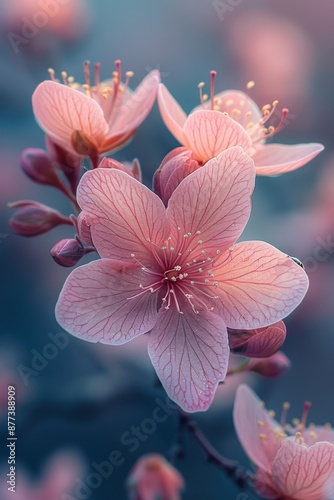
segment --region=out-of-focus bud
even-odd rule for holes
[[[153,190],[162,200],[165,205],[167,205],[169,199],[173,192],[183,179],[201,166],[197,161],[193,159],[193,155],[192,151],[184,147],[178,147],[165,156],[160,166],[155,173],[153,179]]]
[[[127,486],[129,494],[129,499],[134,500],[150,500],[158,498],[165,500],[181,500],[180,492],[184,485],[183,479],[179,472],[159,454],[149,454],[140,458],[132,470],[127,481]]]
[[[92,246],[94,245],[92,240],[90,226],[90,222],[87,214],[83,212],[81,212],[78,217],[75,224],[76,229],[79,236],[80,240],[87,244]]]
[[[99,164],[97,168],[113,168],[124,172],[133,177],[137,180],[141,182],[141,170],[139,162],[137,159],[134,159],[132,163],[128,162],[124,163],[124,164],[112,158],[104,157]]]
[[[85,249],[81,243],[76,239],[63,239],[54,245],[50,252],[52,256],[56,263],[64,267],[71,267],[77,264],[81,258],[86,254]]]
[[[22,169],[30,179],[40,184],[53,186],[61,189],[62,187],[61,183],[56,172],[55,167],[52,162],[49,156],[45,151],[41,149],[30,148],[24,150],[21,155],[21,159],[20,160]]]
[[[290,368],[291,364],[289,360],[286,355],[282,352],[278,352],[268,358],[262,359],[252,359],[248,365],[246,370],[250,371],[255,372],[265,377],[270,377],[268,378],[276,377],[282,374]]]
[[[67,151],[60,146],[53,142],[51,138],[46,135],[45,138],[46,146],[51,158],[55,162],[57,166],[63,173],[68,180],[71,187],[73,193],[75,193],[78,183],[81,165],[81,157]]]
[[[45,205],[29,200],[22,200],[9,204],[9,208],[17,208],[17,209],[9,221],[9,226],[14,233],[24,236],[35,236],[46,232],[62,224],[72,225],[71,221],[58,212]]]
[[[286,327],[283,321],[278,322],[269,326],[252,330],[240,330],[228,329],[229,341],[231,352],[253,358],[267,358],[271,356],[279,350],[284,342],[286,337]]]

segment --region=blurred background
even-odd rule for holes
[[[256,81],[251,95],[260,106],[277,99],[290,110],[287,124],[274,141],[282,143],[321,142],[326,146],[325,152],[303,168],[276,178],[258,177],[253,201],[253,213],[242,239],[262,239],[303,261],[310,278],[310,290],[304,302],[286,321],[288,333],[284,349],[292,364],[291,369],[280,378],[265,380],[259,376],[248,379],[262,399],[279,414],[283,401],[291,402],[290,418],[301,416],[304,400],[313,401],[309,419],[319,424],[334,420],[333,382],[334,374],[334,78],[334,6],[332,0],[215,0],[140,0],[98,0],[59,0],[59,12],[45,23],[38,15],[40,4],[32,0],[1,0],[0,91],[0,136],[1,150],[0,211],[1,303],[0,400],[1,424],[5,430],[6,392],[8,384],[17,388],[18,483],[22,491],[20,500],[47,500],[68,499],[120,500],[126,497],[124,481],[137,458],[148,452],[166,453],[172,443],[176,424],[176,412],[165,407],[165,393],[158,387],[146,351],[146,338],[138,339],[122,347],[99,346],[83,342],[62,332],[54,319],[54,307],[63,284],[70,270],[55,265],[48,251],[59,239],[72,236],[71,229],[56,229],[40,237],[24,238],[11,234],[6,223],[11,214],[6,203],[20,199],[35,199],[69,215],[71,208],[56,190],[34,184],[21,171],[19,161],[21,151],[28,147],[44,147],[44,136],[33,118],[30,96],[38,84],[48,77],[47,69],[52,66],[58,75],[64,69],[82,82],[82,63],[86,60],[102,62],[102,78],[109,78],[115,59],[121,58],[124,70],[134,70],[133,87],[153,68],[159,69],[164,83],[188,113],[199,102],[197,83],[204,81],[208,84],[210,69],[218,70],[216,91],[232,88],[244,90],[249,79]],[[184,500],[255,499],[255,495],[242,496],[228,478],[206,462],[199,445],[186,437],[184,459],[175,462],[186,481]],[[151,186],[152,175],[165,155],[178,144],[166,129],[155,106],[130,145],[114,155],[120,161],[140,160],[146,185]],[[248,465],[248,461],[235,437],[231,412],[236,381],[232,379],[227,385],[218,389],[213,406],[207,413],[194,415],[210,440],[224,455]],[[120,453],[111,473],[100,481],[89,475],[117,449]],[[152,422],[152,414],[158,406],[166,417],[163,422]],[[55,488],[50,477],[62,477]],[[133,438],[136,426],[142,430],[139,437]],[[5,491],[0,490],[0,497],[6,500]],[[80,486],[80,496],[73,493]]]

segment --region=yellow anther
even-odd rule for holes
[[[55,75],[55,70],[53,68],[49,68],[48,71],[48,72],[50,76],[50,77],[54,77]]]
[[[207,101],[209,97],[208,94],[204,94],[202,97],[203,101]]]
[[[250,112],[249,110],[245,115],[246,118],[249,118],[252,114],[251,110]]]
[[[268,413],[271,418],[275,418],[276,414],[273,410],[269,410]]]
[[[264,426],[264,422],[263,421],[259,421],[257,422],[259,427],[263,427]]]
[[[317,438],[317,434],[314,432],[312,430],[309,434],[309,437],[314,440]]]
[[[270,110],[271,108],[271,104],[267,104],[262,107],[262,111]]]
[[[246,128],[252,128],[254,126],[254,122],[248,122],[246,126]]]
[[[205,84],[204,82],[200,82],[198,85],[198,88],[202,88],[206,85]]]
[[[246,87],[248,90],[253,88],[255,86],[255,82],[253,81],[249,81],[246,86]]]
[[[241,115],[241,111],[237,108],[235,108],[232,110],[232,114],[235,114],[239,116]]]
[[[290,403],[288,402],[284,402],[283,405],[283,409],[286,410],[290,409]]]
[[[128,71],[125,73],[126,77],[130,78],[134,76],[134,72],[132,71]]]
[[[274,100],[272,104],[273,107],[276,107],[277,106],[279,101],[278,100]]]
[[[225,106],[229,106],[233,105],[234,101],[233,99],[228,99],[225,104],[227,105]]]
[[[259,437],[261,441],[266,441],[267,439],[267,435],[262,433],[261,434],[260,432]]]
[[[295,417],[292,421],[292,423],[295,427],[299,425],[300,424],[300,420],[296,418]]]
[[[71,76],[67,78],[68,83],[72,84],[72,82],[73,84],[75,80],[73,76]]]

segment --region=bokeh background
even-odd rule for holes
[[[131,85],[136,85],[153,68],[159,68],[164,83],[187,112],[199,103],[197,83],[209,80],[209,70],[217,69],[217,91],[232,88],[245,89],[249,79],[257,82],[251,95],[261,106],[276,99],[290,110],[288,122],[275,141],[284,143],[323,142],[326,151],[302,169],[274,178],[258,178],[254,196],[252,216],[243,238],[265,240],[303,261],[310,278],[310,290],[303,304],[287,320],[288,336],[283,349],[292,362],[291,370],[280,378],[268,380],[258,377],[249,380],[268,406],[279,411],[283,401],[291,401],[290,417],[300,417],[305,399],[313,402],[309,420],[322,424],[334,419],[333,383],[334,367],[334,35],[333,27],[334,7],[332,0],[215,0],[122,0],[71,0],[59,2],[59,16],[15,48],[10,33],[22,34],[22,24],[41,8],[34,0],[1,0],[0,91],[0,206],[1,351],[0,356],[1,419],[2,431],[6,428],[4,417],[7,385],[15,385],[17,389],[18,480],[28,493],[30,481],[35,481],[44,488],[40,500],[57,500],[95,471],[93,464],[107,460],[112,450],[119,450],[124,459],[101,484],[72,498],[101,500],[126,498],[124,481],[137,458],[147,452],[166,453],[173,439],[177,417],[173,411],[153,430],[146,421],[165,396],[161,388],[157,387],[143,338],[121,347],[97,346],[66,336],[65,348],[49,349],[50,359],[36,371],[36,353],[43,354],[53,335],[61,331],[54,318],[54,305],[69,270],[55,265],[48,251],[59,239],[71,236],[71,230],[57,229],[40,237],[24,238],[11,234],[6,223],[11,214],[6,203],[20,199],[38,200],[68,214],[71,208],[55,190],[33,184],[20,170],[19,159],[21,151],[28,147],[44,147],[44,137],[32,115],[31,96],[38,83],[48,77],[47,68],[53,67],[59,75],[63,69],[81,81],[83,60],[102,62],[102,77],[109,78],[115,58],[122,59],[124,69],[136,72]],[[241,494],[223,474],[207,463],[198,445],[186,437],[185,458],[176,462],[186,481],[185,500],[256,499],[254,494]],[[114,156],[121,161],[139,158],[147,186],[162,159],[177,143],[165,128],[156,105],[130,145]],[[231,413],[235,380],[217,392],[214,404],[207,413],[194,416],[212,442],[225,455],[248,465],[248,461],[235,437]],[[148,430],[131,446],[123,435],[142,425]],[[58,475],[62,478],[51,494],[45,485]],[[31,500],[25,492],[20,500]],[[3,489],[0,498],[6,499]]]

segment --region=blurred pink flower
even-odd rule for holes
[[[215,72],[211,71],[211,97],[206,101],[202,94],[202,85],[200,84],[201,105],[197,107],[187,116],[163,84],[159,84],[158,97],[158,102],[161,114],[166,126],[179,142],[193,152],[195,160],[204,163],[224,150],[234,146],[240,146],[253,158],[257,175],[276,175],[296,169],[306,164],[324,149],[323,145],[316,143],[293,145],[272,144],[266,145],[265,140],[275,135],[282,128],[289,110],[283,108],[280,123],[276,127],[268,124],[277,111],[277,100],[271,105],[266,105],[260,110],[255,102],[246,94],[240,91],[230,90],[214,95],[214,86]]]
[[[12,42],[13,46],[20,50],[22,41],[22,47],[34,40],[41,33],[52,35],[64,41],[72,41],[85,35],[89,26],[89,11],[87,3],[85,0],[51,0],[15,0],[15,2],[8,0],[4,0],[4,4],[2,7],[2,22],[8,30],[14,30],[12,34]]]
[[[44,81],[36,89],[32,98],[33,108],[36,119],[41,127],[51,138],[56,143],[67,150],[83,156],[89,156],[96,166],[100,154],[116,150],[125,145],[133,136],[138,128],[150,111],[154,103],[160,78],[159,72],[155,69],[149,73],[134,92],[130,90],[128,84],[133,72],[126,72],[126,82],[122,83],[121,61],[115,61],[116,69],[111,80],[100,82],[99,72],[100,68],[99,64],[95,64],[95,84],[91,85],[88,61],[84,65],[86,83],[82,85],[75,83],[73,77],[67,77],[66,73],[62,73],[64,84],[55,79],[53,70],[51,70],[51,81]]]
[[[141,457],[137,462],[130,473],[127,484],[130,500],[154,500],[158,498],[162,500],[181,500],[180,491],[184,486],[184,482],[181,475],[170,463],[166,461],[164,457],[158,454],[150,454]]]
[[[72,452],[62,451],[54,455],[48,462],[44,470],[40,481],[36,483],[32,483],[30,479],[26,477],[22,471],[16,472],[16,483],[15,494],[7,489],[8,485],[3,481],[0,491],[2,500],[10,500],[15,497],[15,500],[58,500],[67,494],[74,493],[74,489],[76,485],[75,479],[82,474],[84,466],[80,456]]]
[[[82,217],[90,228],[93,244],[102,258],[74,270],[68,278],[60,295],[56,310],[57,321],[69,332],[88,341],[112,344],[122,344],[141,334],[149,332],[149,355],[168,396],[188,411],[206,410],[211,403],[218,383],[225,378],[229,354],[228,340],[226,327],[251,329],[266,326],[286,316],[300,303],[309,285],[306,273],[285,254],[264,242],[245,242],[234,245],[246,225],[250,213],[255,174],[253,162],[240,148],[232,148],[214,158],[183,181],[172,194],[167,209],[155,194],[128,174],[118,170],[98,168],[84,174],[78,188],[78,202],[82,209]]]
[[[242,384],[237,391],[234,409],[234,423],[238,437],[245,451],[254,464],[258,467],[255,480],[257,491],[261,497],[272,499],[303,500],[332,500],[334,496],[334,431],[326,427],[316,426],[306,428],[306,418],[310,404],[306,403],[302,420],[294,427],[285,424],[286,412],[289,406],[284,404],[284,412],[281,425],[273,419],[271,412],[266,411],[259,399],[248,386]]]

